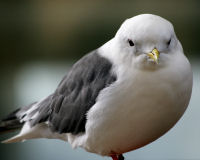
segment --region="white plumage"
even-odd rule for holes
[[[117,80],[107,87],[100,91],[95,103],[87,113],[87,120],[84,133],[80,133],[75,135],[70,133],[63,134],[53,133],[48,126],[48,122],[42,123],[37,125],[32,128],[28,127],[17,137],[24,137],[20,139],[41,138],[56,138],[68,141],[74,147],[81,147],[91,152],[106,156],[120,155],[127,152],[143,146],[157,139],[169,130],[180,119],[187,107],[190,99],[192,87],[192,74],[189,62],[185,56],[182,47],[175,34],[172,24],[161,17],[149,14],[144,14],[129,19],[124,22],[118,31],[115,37],[101,47],[97,50],[99,55],[109,60],[113,64],[112,73],[116,75]],[[153,58],[146,55],[154,49],[159,50],[159,54],[158,65]],[[132,41],[133,44],[129,45],[128,41]],[[30,122],[26,121],[25,126]]]
[[[87,149],[89,151],[104,155],[108,155],[112,152],[119,154],[138,148],[153,141],[158,138],[170,129],[180,118],[188,105],[191,93],[192,83],[192,74],[189,63],[184,54],[180,43],[175,36],[172,25],[167,21],[157,16],[149,15],[141,15],[127,20],[122,26],[115,37],[104,45],[99,50],[100,54],[111,60],[115,65],[113,72],[117,74],[118,78],[117,82],[104,90],[100,94],[97,102],[88,113],[88,121],[86,125],[86,134],[71,142],[73,146],[80,146]],[[156,47],[161,53],[158,66],[153,62],[147,60],[145,55],[134,56],[134,51],[126,46],[126,40],[130,37],[136,38],[136,45],[141,46],[138,50],[142,53],[147,53]],[[170,38],[171,35],[173,38],[169,51],[161,44]]]

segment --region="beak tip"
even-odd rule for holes
[[[160,54],[158,50],[156,48],[152,50],[153,51],[147,54],[156,64],[158,64],[159,54]]]

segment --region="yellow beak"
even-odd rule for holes
[[[146,54],[150,57],[150,58],[154,60],[154,62],[156,62],[158,64],[159,55],[161,54],[159,52],[156,48],[154,49],[149,53]]]

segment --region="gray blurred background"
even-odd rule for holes
[[[0,103],[0,117],[2,117],[14,109],[38,100],[53,92],[60,80],[74,62],[86,53],[100,46],[113,37],[123,21],[127,18],[143,13],[150,13],[159,15],[171,21],[174,25],[176,33],[183,45],[184,50],[192,65],[194,76],[194,84],[192,97],[189,107],[181,120],[166,134],[151,144],[132,152],[125,154],[126,160],[141,159],[163,160],[174,159],[200,159],[200,99],[200,76],[200,1],[196,0],[159,0],[125,0],[121,1],[117,0],[101,0],[97,1],[93,0],[33,0],[3,1],[1,0],[0,5]],[[57,159],[62,160],[93,160],[110,159],[87,153],[83,149],[72,150],[69,144],[56,140],[49,140],[41,139],[39,140],[33,140],[22,143],[10,144],[8,145],[0,144],[0,159],[3,160],[53,160]],[[0,135],[0,140],[7,138],[14,134]]]

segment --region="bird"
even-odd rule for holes
[[[13,143],[38,138],[59,139],[68,142],[74,148],[80,147],[84,149],[88,152],[95,153],[102,156],[107,156],[115,160],[124,160],[123,154],[130,151],[140,148],[154,141],[163,135],[173,127],[183,115],[188,106],[190,100],[192,89],[192,72],[190,63],[184,54],[182,46],[175,33],[173,25],[167,20],[157,15],[149,14],[141,14],[125,20],[120,27],[113,38],[98,48],[85,55],[73,65],[67,74],[63,78],[54,92],[45,98],[29,105],[18,109],[12,112],[2,119],[0,125],[0,132],[3,133],[18,129],[22,129],[17,135],[2,142],[5,143]]]

